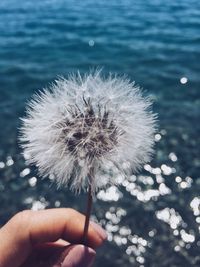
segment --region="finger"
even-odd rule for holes
[[[61,265],[61,267],[75,267],[73,266],[80,267],[90,267],[94,261],[96,253],[94,250],[88,247],[86,247],[82,245],[77,245],[73,247],[65,258]]]
[[[90,267],[95,258],[96,252],[92,249],[88,247],[81,245],[69,245],[64,247],[53,244],[47,244],[49,245],[38,246],[31,254],[21,267],[33,267],[37,266],[42,267],[69,267],[73,266],[80,267],[78,266],[84,267]]]
[[[5,241],[4,243],[0,242],[0,251],[5,253],[0,253],[0,263],[0,267],[12,266],[14,267],[20,265],[30,253],[33,247],[38,244],[49,242],[53,242],[61,238],[72,243],[79,244],[82,238],[85,219],[85,216],[75,210],[69,209],[49,209],[51,210],[36,211],[28,211],[22,212],[13,217],[0,231],[0,239]],[[94,248],[100,246],[106,237],[104,230],[95,224],[90,224],[88,232],[87,246]],[[15,259],[16,263],[14,266],[12,260]],[[8,266],[5,262],[9,260],[10,259]],[[4,262],[4,265],[1,263]]]

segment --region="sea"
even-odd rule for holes
[[[154,101],[153,111],[158,114],[158,129],[155,135],[155,151],[152,161],[145,165],[140,174],[134,174],[118,186],[112,186],[105,190],[100,190],[94,199],[92,219],[100,223],[108,234],[108,239],[102,247],[98,249],[94,267],[118,267],[179,267],[200,266],[200,62],[200,0],[113,0],[107,1],[81,0],[0,0],[0,225],[4,224],[16,213],[25,209],[37,210],[47,208],[71,207],[84,213],[86,202],[86,194],[76,196],[66,188],[58,188],[48,179],[40,179],[36,169],[25,163],[18,140],[20,119],[24,114],[26,104],[33,94],[48,86],[60,76],[66,76],[70,73],[77,72],[86,73],[97,68],[102,68],[103,73],[113,72],[119,75],[125,75],[142,88]]]

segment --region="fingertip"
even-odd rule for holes
[[[90,267],[94,261],[95,259],[96,253],[92,248],[84,246],[85,245],[76,245],[72,247],[67,255],[61,265],[61,267],[84,267]]]
[[[107,238],[107,234],[105,230],[98,224],[92,221],[90,221],[90,225],[95,231],[98,235],[102,241],[102,242],[106,240]]]

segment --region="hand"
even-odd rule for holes
[[[98,225],[93,222],[90,222],[88,233],[87,244],[83,245],[80,244],[83,234],[83,229],[85,220],[85,216],[74,210],[61,208],[59,209],[53,209],[38,211],[23,211],[14,216],[5,226],[0,229],[0,267],[80,267],[87,267],[92,265],[96,253],[94,249],[100,246],[107,237],[105,231]]]

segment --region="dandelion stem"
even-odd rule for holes
[[[88,190],[87,206],[86,215],[84,228],[83,235],[83,239],[82,243],[85,244],[86,244],[88,231],[89,223],[92,207],[92,194],[91,185],[90,183]]]

